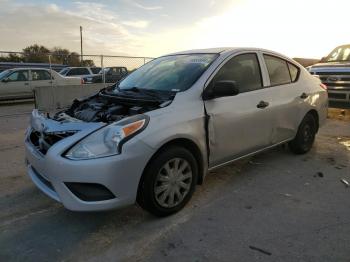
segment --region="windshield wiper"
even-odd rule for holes
[[[147,89],[143,89],[138,87],[131,87],[133,88],[125,89],[120,89],[119,87],[119,91],[130,91],[142,94],[142,95],[146,95],[150,97],[156,98],[158,100],[164,100],[164,97],[160,96],[162,95],[159,95],[158,91],[154,90]]]

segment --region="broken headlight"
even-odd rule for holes
[[[71,148],[64,156],[70,159],[77,160],[90,159],[103,157],[115,155],[120,153],[122,144],[143,130],[147,125],[149,121],[149,117],[145,115],[138,115],[125,119],[102,128],[83,139]]]

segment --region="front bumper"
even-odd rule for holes
[[[134,138],[123,145],[122,154],[109,157],[87,160],[78,160],[80,161],[66,159],[62,155],[70,146],[81,139],[77,133],[76,135],[62,140],[53,145],[44,155],[38,151],[27,138],[25,142],[25,151],[28,174],[36,186],[48,196],[61,203],[68,209],[76,211],[94,211],[111,209],[121,207],[135,203],[137,194],[138,185],[145,166],[155,151],[141,141]],[[86,201],[82,199],[70,190],[66,183],[77,183],[98,184],[108,189],[113,195],[112,199],[97,201]]]

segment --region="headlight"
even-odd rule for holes
[[[119,154],[121,151],[121,145],[135,135],[142,131],[147,125],[149,121],[149,117],[145,115],[137,115],[107,126],[91,134],[79,142],[68,151],[65,156],[70,159],[75,160],[90,159],[104,157]]]

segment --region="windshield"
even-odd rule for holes
[[[338,47],[331,52],[326,58],[325,61],[328,62],[348,61],[350,61],[350,45],[346,46],[344,46]]]
[[[135,71],[118,84],[118,88],[121,90],[125,90],[135,88],[146,89],[158,91],[170,91],[177,92],[186,90],[191,87],[217,57],[217,54],[190,54],[186,55],[176,55],[161,57],[149,62]]]
[[[60,72],[59,70],[59,74],[64,75],[66,74],[69,69],[70,68],[66,68],[62,69]]]
[[[99,74],[101,70],[101,68],[99,67],[92,67],[90,68],[93,74]]]
[[[4,70],[6,71],[2,71],[0,74],[0,80],[1,80],[5,77],[7,76],[10,71],[11,70]]]

